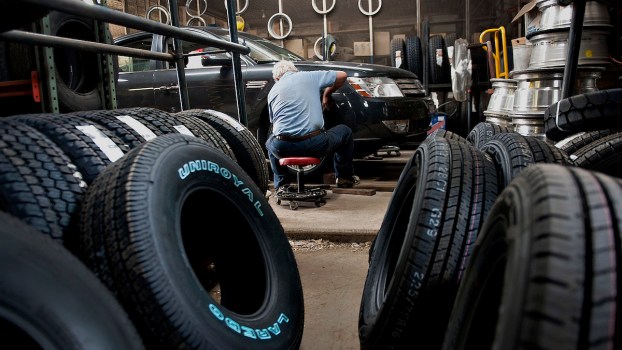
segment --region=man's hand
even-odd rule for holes
[[[335,82],[332,86],[327,87],[324,91],[322,97],[322,105],[323,111],[329,109],[331,101],[331,93],[339,89],[344,84],[347,77],[346,73],[342,71],[337,71],[337,74]]]

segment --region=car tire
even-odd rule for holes
[[[492,136],[490,140],[483,145],[481,149],[492,157],[497,169],[497,177],[499,180],[499,188],[503,189],[521,172],[526,168],[536,163],[554,163],[564,165],[573,165],[567,154],[546,142],[541,140],[534,136],[524,135],[517,133],[501,133]]]
[[[400,37],[396,37],[390,40],[390,45],[391,49],[390,56],[391,61],[390,64],[391,67],[396,67],[396,63],[397,51],[400,51],[401,55],[401,64],[396,68],[401,68],[405,69],[407,64],[406,61],[406,47],[405,40]]]
[[[77,224],[75,220],[86,186],[81,174],[66,154],[50,139],[30,126],[2,118],[0,126],[0,210],[18,218],[44,234],[69,247],[77,238]]]
[[[282,349],[297,349],[301,343],[304,321],[304,308],[301,281],[291,246],[276,215],[262,193],[249,176],[235,161],[201,139],[182,134],[167,134],[140,145],[110,166],[100,175],[86,193],[80,217],[82,258],[105,284],[114,291],[142,336],[147,348]]]
[[[561,100],[553,104],[546,109],[544,115],[545,124],[544,126],[546,137],[554,141],[558,141],[562,139],[578,132],[584,132],[610,128],[617,129],[622,128],[622,96],[622,88],[616,88],[587,93],[569,97]],[[557,115],[559,108],[559,115]]]
[[[377,236],[364,286],[359,317],[359,335],[361,349],[385,349],[410,347],[415,344],[423,349],[432,349],[440,347],[446,323],[450,314],[454,296],[462,276],[463,269],[470,255],[470,248],[497,194],[497,182],[493,163],[485,154],[468,143],[437,137],[424,140],[406,165],[402,172]]]
[[[430,84],[442,84],[450,82],[450,72],[447,49],[445,45],[445,41],[441,35],[433,35],[429,37],[428,46]]]
[[[56,81],[59,105],[61,112],[68,112],[82,110],[94,110],[103,108],[100,87],[100,80],[98,63],[99,59],[96,53],[65,48],[54,48],[54,63],[56,71]],[[50,29],[50,35],[88,41],[97,42],[95,34],[95,20],[58,11],[51,11],[49,15]]]
[[[262,146],[250,131],[243,125],[228,115],[223,113],[212,110],[190,110],[177,113],[183,114],[187,113],[195,116],[213,128],[227,141],[240,165],[254,181],[264,194],[268,190],[270,175],[267,163]]]
[[[129,147],[107,129],[98,124],[77,116],[58,114],[32,114],[30,115],[16,115],[9,118],[33,127],[57,144],[77,167],[87,184],[91,183],[107,166],[129,151]]]
[[[555,142],[555,146],[569,155],[574,154],[578,150],[583,147],[605,136],[607,136],[613,133],[620,132],[622,131],[622,129],[602,129],[604,130],[599,130],[587,132],[580,132],[572,135],[556,143]]]
[[[622,132],[612,134],[602,137],[578,150],[571,155],[574,165],[583,168],[604,173],[608,175],[620,178],[622,177]]]
[[[467,136],[467,140],[477,147],[479,149],[487,142],[491,139],[493,135],[504,133],[513,132],[509,127],[503,126],[487,122],[480,122],[471,130]]]
[[[536,164],[523,172],[500,194],[487,219],[476,242],[453,308],[442,349],[518,349],[527,344],[529,348],[546,349],[575,349],[618,348],[620,344],[617,334],[620,294],[616,292],[619,281],[619,245],[622,227],[618,218],[622,208],[622,183],[617,179],[583,169],[552,164]]]
[[[406,68],[410,71],[417,75],[417,78],[421,80],[423,79],[423,59],[422,54],[421,41],[418,36],[407,36],[405,41],[406,59]]]
[[[440,137],[455,140],[461,142],[470,143],[470,141],[456,133],[449,131],[445,129],[437,129],[429,135],[428,134],[428,138],[435,137]]]
[[[88,268],[66,249],[56,242],[22,221],[4,212],[0,212],[0,276],[0,325],[4,342],[25,349],[57,348],[70,350],[97,349],[144,349],[142,341],[127,315],[109,289],[104,286]]]

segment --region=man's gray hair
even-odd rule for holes
[[[273,78],[276,80],[280,79],[285,73],[289,71],[294,72],[298,72],[298,69],[297,69],[292,61],[285,60],[281,60],[274,65],[272,72]]]

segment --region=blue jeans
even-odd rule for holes
[[[353,158],[354,144],[352,137],[352,131],[348,126],[341,124],[327,130],[315,136],[305,140],[295,142],[283,141],[277,139],[274,135],[270,135],[265,145],[266,145],[271,166],[274,176],[274,188],[278,189],[279,186],[291,184],[290,173],[286,167],[279,164],[279,158],[296,157],[310,157],[323,158],[334,154],[333,163],[335,174],[337,178],[348,178],[354,176],[354,171],[352,162]]]

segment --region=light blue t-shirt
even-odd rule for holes
[[[273,125],[272,133],[276,135],[301,136],[320,129],[324,127],[321,99],[321,89],[333,85],[337,76],[336,71],[302,71],[298,72],[287,72],[277,81],[268,94],[268,100],[270,116],[270,120]]]

